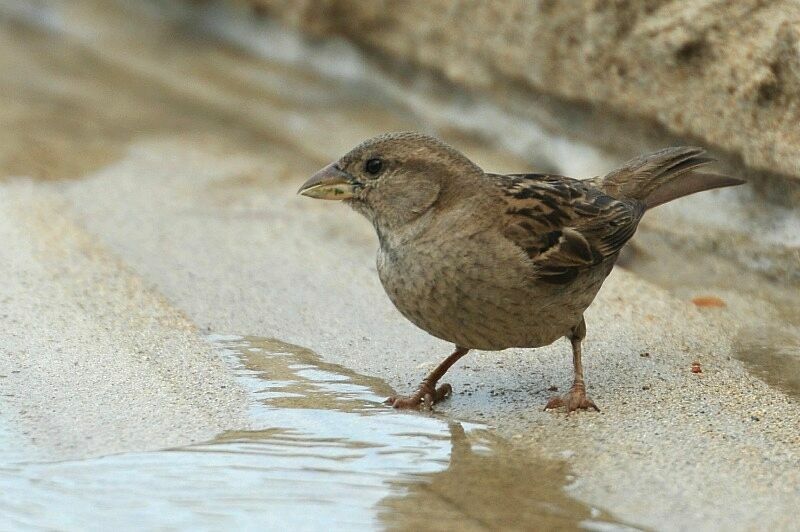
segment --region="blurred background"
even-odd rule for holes
[[[649,214],[619,264],[707,318],[730,343],[725,355],[743,361],[749,373],[795,401],[800,395],[800,85],[800,9],[794,1],[524,1],[494,2],[314,0],[0,0],[0,192],[10,212],[37,212],[48,237],[30,236],[41,253],[57,255],[63,212],[115,254],[205,332],[267,335],[310,346],[314,329],[341,364],[398,384],[411,377],[382,361],[363,361],[356,352],[384,343],[376,332],[395,319],[389,306],[363,307],[356,324],[342,321],[359,295],[343,276],[356,271],[372,291],[376,282],[372,265],[347,252],[348,246],[367,249],[375,244],[371,229],[353,213],[337,212],[338,225],[329,223],[330,205],[298,205],[293,193],[305,178],[365,138],[388,131],[416,130],[439,136],[492,172],[547,171],[582,178],[603,174],[631,157],[669,145],[701,145],[719,159],[718,170],[749,180],[748,186],[698,195],[662,207]],[[569,528],[599,513],[558,500],[552,503],[577,518],[553,524]],[[331,265],[327,296],[311,290],[321,279],[307,269],[314,262]],[[398,351],[428,348],[405,339],[405,325],[396,324],[389,333]],[[392,494],[384,507],[410,513],[416,504]],[[464,429],[442,424],[433,440],[455,432],[463,444]],[[411,525],[385,509],[383,523],[401,528]],[[331,319],[321,323],[315,307],[328,307]],[[496,516],[476,528],[509,524]],[[346,325],[355,345],[339,337]],[[672,321],[659,326],[666,331],[683,326]],[[457,476],[442,492],[456,492]],[[42,331],[54,330],[52,321],[39,324]],[[496,464],[471,470],[492,471]]]

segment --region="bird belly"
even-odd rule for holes
[[[378,273],[388,296],[401,313],[413,323],[432,335],[462,347],[486,350],[500,350],[512,347],[538,347],[550,344],[567,333],[580,322],[584,311],[594,298],[607,273],[589,270],[567,285],[552,285],[538,281],[532,273],[532,266],[513,249],[500,249],[491,254],[478,242],[459,242],[458,244],[433,247],[418,246],[409,254],[404,250],[380,251],[378,258]]]

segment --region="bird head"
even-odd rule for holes
[[[378,230],[396,228],[413,221],[433,207],[443,194],[463,183],[470,176],[482,174],[482,170],[459,152],[435,138],[417,133],[389,133],[364,141],[335,162],[321,169],[300,187],[298,193],[313,198],[345,201],[372,221]]]

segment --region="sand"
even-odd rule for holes
[[[0,199],[0,261],[5,280],[0,286],[3,330],[0,357],[0,372],[4,407],[2,417],[33,446],[29,453],[62,459],[167,447],[209,439],[223,430],[247,425],[245,396],[228,373],[217,354],[210,349],[191,321],[100,245],[67,215],[65,199],[44,186],[26,182],[3,184]]]

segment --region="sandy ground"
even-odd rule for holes
[[[83,89],[114,95],[103,108],[83,110],[89,120],[127,125],[110,162],[101,159],[78,180],[47,183],[19,177],[0,183],[0,256],[6,280],[0,286],[3,327],[0,367],[3,412],[25,445],[53,457],[73,457],[169,446],[204,439],[228,427],[244,425],[245,397],[201,336],[205,332],[271,337],[315,350],[323,359],[384,380],[398,391],[408,391],[451,348],[407,323],[392,307],[379,284],[374,266],[375,238],[367,223],[343,206],[296,197],[295,190],[308,174],[371,132],[415,125],[362,100],[335,100],[327,80],[263,65],[248,71],[246,60],[229,53],[207,51],[195,41],[172,49],[168,63],[157,45],[131,57],[123,53],[126,40],[94,37],[95,75],[110,85],[86,84]],[[792,529],[800,490],[800,410],[796,401],[748,373],[731,355],[737,325],[709,311],[703,312],[629,273],[616,270],[587,314],[586,370],[591,393],[604,412],[569,416],[541,411],[553,385],[565,389],[570,383],[569,348],[564,341],[542,349],[470,354],[447,376],[457,393],[439,408],[443,416],[486,422],[526,452],[568,460],[575,474],[571,494],[633,523],[659,529]],[[135,108],[155,95],[170,129],[139,131],[126,114],[107,110]],[[61,86],[58,73],[36,52],[13,50],[45,73],[25,81],[45,93]],[[461,141],[459,145],[495,170],[503,156]],[[137,42],[160,42],[154,35],[135,35]],[[702,374],[690,372],[693,360],[702,363]],[[42,127],[33,121],[25,124],[32,135]],[[270,85],[270,74],[284,76],[281,84]],[[64,157],[80,159],[80,152],[66,149]],[[302,100],[311,94],[318,98],[313,106]]]
[[[0,371],[5,417],[10,418],[10,426],[38,446],[29,453],[66,458],[157,448],[208,439],[225,429],[246,426],[245,399],[215,352],[200,338],[192,322],[101,246],[65,215],[65,199],[42,187],[23,182],[3,185],[0,202],[0,263],[5,279],[0,285],[3,331],[0,347]]]
[[[457,394],[440,409],[454,418],[485,421],[522,446],[571,461],[577,477],[572,492],[630,521],[658,528],[696,525],[736,527],[748,522],[789,528],[800,487],[800,437],[797,432],[800,415],[795,402],[747,373],[739,362],[731,359],[731,341],[737,326],[710,317],[622,270],[614,273],[587,314],[586,369],[592,394],[604,412],[571,416],[541,412],[552,384],[565,389],[570,380],[569,348],[564,341],[536,351],[512,349],[502,353],[474,352],[447,375]],[[81,222],[204,328],[219,332],[272,337],[314,349],[326,359],[384,379],[397,390],[409,390],[451,348],[410,325],[392,308],[378,282],[374,265],[375,242],[370,226],[344,206],[296,198],[294,190],[301,177],[270,185],[271,157],[214,157],[189,142],[163,141],[136,146],[127,157],[95,178],[76,183],[68,193]],[[690,372],[694,360],[702,363],[702,375]],[[92,201],[102,193],[104,202]]]

